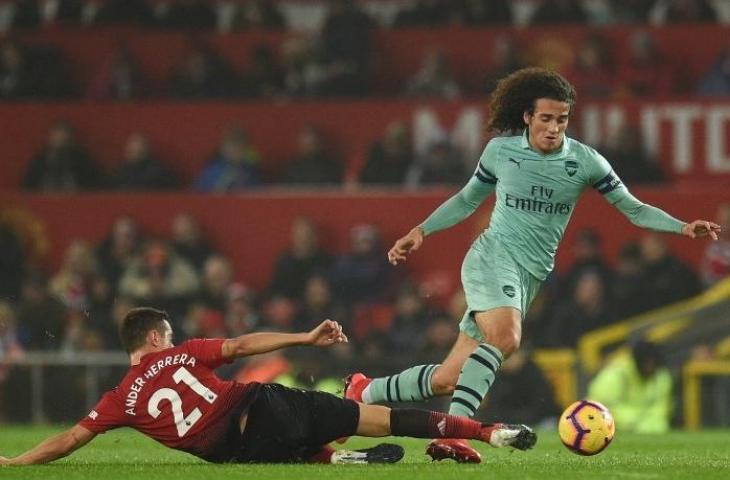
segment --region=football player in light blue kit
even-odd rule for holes
[[[605,158],[592,148],[565,136],[575,97],[574,88],[559,74],[539,68],[530,68],[519,71],[501,80],[492,96],[490,130],[522,134],[493,138],[487,145],[471,178],[464,188],[437,208],[424,222],[399,239],[388,253],[389,261],[395,266],[421,246],[425,237],[463,221],[491,194],[496,191],[496,201],[489,227],[475,240],[464,259],[461,275],[468,306],[460,326],[460,334],[448,357],[439,365],[419,365],[392,376],[371,379],[360,373],[348,377],[345,392],[346,397],[367,403],[423,400],[438,395],[453,395],[448,413],[473,417],[493,382],[502,362],[520,346],[522,319],[546,276],[552,271],[556,251],[579,196],[585,188],[594,188],[636,225],[658,231],[680,234],[693,238],[709,236],[716,241],[720,226],[704,220],[685,223],[657,208],[643,203],[631,195]],[[426,452],[435,459],[452,458],[461,462],[480,462],[480,455],[464,441],[436,439],[430,443]],[[530,448],[536,441],[535,433],[525,425],[503,425],[500,444],[522,449]]]

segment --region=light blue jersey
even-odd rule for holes
[[[553,153],[544,154],[531,149],[526,130],[522,136],[496,137],[488,143],[480,159],[474,175],[462,190],[439,207],[422,225],[426,235],[453,225],[470,215],[489,194],[496,190],[497,198],[488,229],[482,234],[494,239],[521,265],[536,278],[542,280],[552,271],[557,248],[580,195],[586,187],[593,187],[637,225],[665,232],[680,232],[684,223],[654,207],[644,204],[632,196],[611,167],[607,160],[592,148],[566,136],[561,147]]]

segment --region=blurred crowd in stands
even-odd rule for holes
[[[481,81],[460,77],[451,69],[449,56],[437,49],[425,53],[418,68],[409,79],[387,87],[377,83],[383,72],[373,34],[382,25],[356,1],[317,2],[327,7],[314,33],[288,36],[277,48],[263,43],[251,47],[249,65],[243,72],[195,32],[210,30],[229,31],[251,28],[286,29],[286,22],[278,3],[259,0],[214,2],[199,0],[160,1],[126,0],[0,0],[0,25],[6,25],[11,34],[0,40],[0,100],[75,98],[127,101],[148,98],[197,99],[244,98],[283,99],[334,97],[396,96],[443,98],[490,94],[498,78],[531,63],[557,68],[576,84],[582,99],[640,98],[690,94],[730,96],[730,45],[699,78],[689,78],[680,60],[658,47],[650,32],[638,28],[630,38],[627,58],[617,62],[615,48],[599,30],[587,35],[582,44],[542,46],[516,41],[507,30],[493,44],[482,47],[491,50],[492,64],[484,64]],[[171,70],[164,85],[155,85],[146,78],[133,52],[120,40],[117,50],[102,64],[96,66],[96,74],[85,82],[79,81],[74,61],[52,44],[23,41],[23,32],[54,21],[69,25],[129,23],[193,31],[185,57]],[[588,9],[576,0],[547,0],[535,3],[528,25],[628,23],[641,26],[649,21],[653,11],[660,10],[662,23],[719,22],[719,14],[708,0],[637,0],[593,1]],[[404,3],[388,27],[442,27],[450,25],[479,26],[510,25],[514,2],[489,0],[422,0]]]
[[[321,246],[317,225],[307,218],[298,218],[291,227],[290,247],[279,256],[267,289],[255,292],[246,284],[246,272],[234,272],[229,260],[209,243],[195,218],[183,212],[176,217],[167,238],[149,238],[131,217],[118,218],[105,239],[95,246],[82,239],[71,241],[60,269],[47,275],[25,258],[23,250],[12,230],[4,227],[0,231],[0,283],[3,318],[0,343],[3,353],[13,348],[76,351],[119,349],[115,327],[127,309],[135,305],[155,305],[172,313],[178,338],[236,335],[260,329],[298,331],[309,329],[327,317],[343,323],[360,355],[376,358],[383,352],[400,352],[408,355],[437,357],[450,347],[465,308],[463,295],[457,286],[435,295],[427,279],[412,278],[387,264],[385,252],[392,239],[383,239],[375,225],[362,224],[352,227],[350,250],[332,253]],[[571,269],[549,278],[526,318],[526,338],[534,347],[574,347],[583,333],[694,295],[730,274],[730,242],[724,238],[709,245],[700,272],[695,272],[672,255],[661,236],[650,232],[623,247],[615,267],[605,263],[599,236],[588,230],[580,232]],[[730,203],[720,207],[716,221],[730,226]]]
[[[60,120],[50,128],[46,142],[28,162],[20,186],[23,190],[40,193],[115,190],[119,191],[190,190],[217,193],[240,192],[269,186],[366,188],[375,186],[386,187],[414,188],[437,185],[461,185],[471,176],[477,157],[458,144],[453,136],[439,130],[430,134],[426,146],[420,153],[416,151],[410,126],[398,120],[386,127],[382,138],[372,143],[363,154],[350,159],[339,157],[322,130],[309,123],[297,133],[296,150],[284,161],[280,172],[264,174],[262,170],[266,162],[241,126],[232,125],[223,130],[219,146],[212,145],[209,159],[200,159],[201,170],[191,182],[183,180],[175,169],[175,159],[159,159],[149,137],[138,131],[130,135],[118,156],[110,162],[97,162],[90,156],[70,123]],[[599,149],[611,162],[614,168],[629,186],[668,181],[655,158],[644,149],[639,131],[627,123],[615,131]],[[109,169],[103,170],[97,163],[113,164]]]
[[[724,19],[727,11],[717,8],[717,0],[531,0],[322,0],[313,2],[284,0],[275,1],[259,0],[3,0],[0,4],[0,29],[5,30],[16,28],[36,28],[56,24],[84,26],[130,24],[153,28],[170,29],[214,30],[225,32],[253,29],[286,29],[302,23],[291,17],[307,8],[328,19],[333,15],[348,15],[347,20],[355,18],[373,28],[432,27],[451,25],[480,26],[540,25],[562,23],[610,24],[623,23],[717,22]]]

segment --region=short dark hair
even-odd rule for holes
[[[666,365],[663,354],[659,345],[645,339],[641,339],[631,345],[631,350],[635,363],[636,368],[643,379],[653,377],[658,370]]]
[[[631,348],[632,354],[637,364],[640,365],[647,363],[651,363],[657,367],[664,365],[665,361],[662,351],[659,345],[651,341],[643,339],[639,339],[631,344]]]
[[[165,328],[164,322],[169,320],[168,314],[164,311],[148,307],[132,308],[125,316],[119,328],[119,335],[121,343],[127,352],[131,353],[138,349],[145,344],[147,334],[152,330],[156,330],[163,335]]]
[[[568,103],[572,111],[576,96],[575,89],[563,76],[556,72],[536,67],[519,70],[500,80],[494,92],[489,107],[491,116],[487,128],[499,132],[515,132],[522,131],[525,127],[523,116],[524,112],[534,113],[535,103],[541,97]]]

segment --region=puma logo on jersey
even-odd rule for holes
[[[521,161],[516,160],[510,157],[508,159],[509,162],[512,162],[517,165],[518,168],[520,168],[520,165]]]

